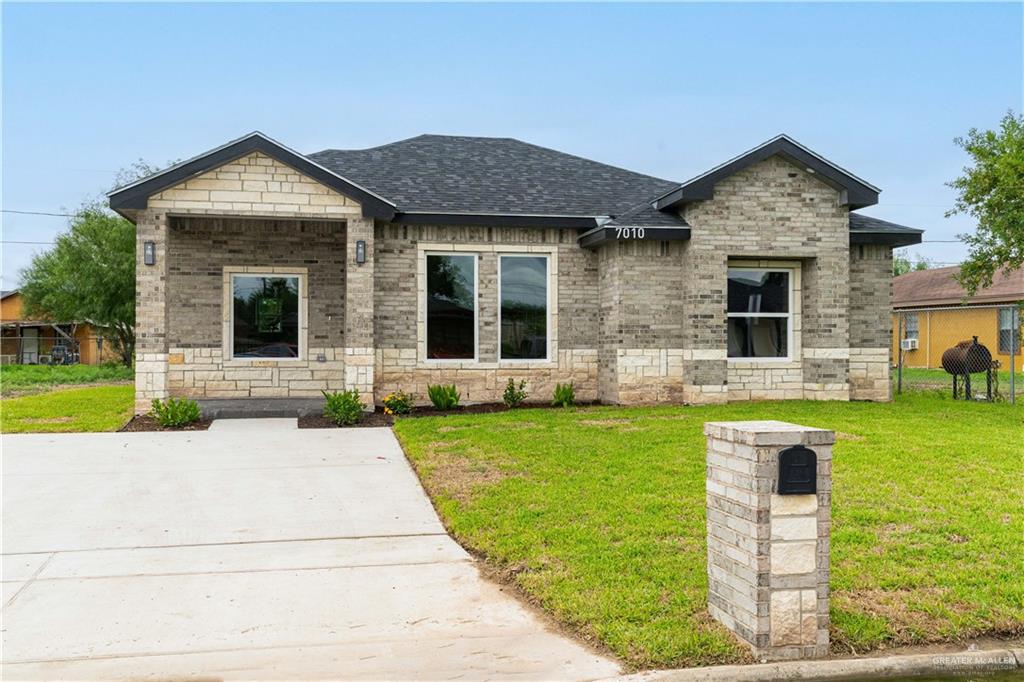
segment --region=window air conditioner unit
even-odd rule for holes
[[[900,348],[904,351],[908,351],[917,350],[919,346],[918,343],[918,339],[914,338],[906,338],[901,341]]]

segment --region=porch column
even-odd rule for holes
[[[374,220],[360,217],[348,219],[346,229],[346,263],[344,361],[345,383],[346,390],[358,390],[362,400],[372,410],[374,403],[374,374],[375,352],[374,325]],[[364,246],[364,262],[357,263],[357,251],[361,241]]]
[[[153,398],[167,398],[167,367],[168,357],[167,334],[167,262],[168,218],[164,211],[145,210],[138,214],[136,222],[137,233],[136,246],[136,325],[135,413],[140,414],[150,411]],[[155,264],[145,265],[144,254],[146,242],[153,242],[155,246]]]

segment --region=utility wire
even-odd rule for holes
[[[60,217],[74,217],[74,214],[34,211],[27,211],[7,209],[0,209],[0,212],[24,215],[36,215]]]

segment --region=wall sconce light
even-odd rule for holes
[[[155,265],[156,260],[155,249],[155,242],[151,241],[146,241],[144,244],[144,264],[149,266]]]
[[[356,243],[356,253],[355,255],[357,264],[361,264],[365,263],[366,257],[366,242],[363,240],[358,240]]]

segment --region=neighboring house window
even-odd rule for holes
[[[295,359],[299,357],[299,335],[301,326],[299,301],[300,275],[267,275],[233,274],[231,278],[233,301],[232,338],[232,358],[259,358]]]
[[[917,313],[906,313],[904,316],[904,339],[919,339],[919,318]]]
[[[998,339],[999,352],[1005,354],[1011,353],[1011,349],[1014,354],[1018,354],[1021,352],[1020,313],[1016,308],[1000,308],[998,312],[999,332]]]
[[[728,358],[788,359],[789,355],[790,337],[792,329],[791,290],[792,274],[789,270],[728,268]]]
[[[499,264],[500,314],[500,356],[502,360],[525,360],[548,359],[548,256],[532,255],[501,255]]]
[[[476,311],[476,255],[426,254],[427,283],[426,292],[426,358],[436,360],[463,360],[476,358],[477,334]]]

